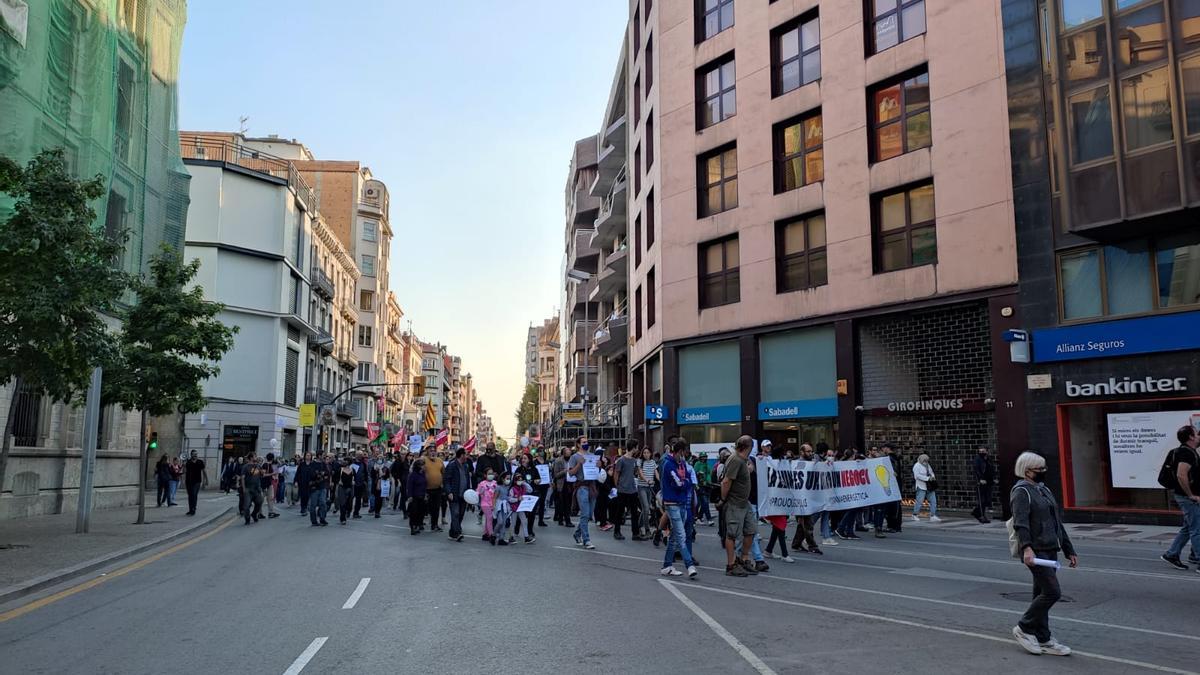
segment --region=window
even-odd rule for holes
[[[635,130],[641,119],[641,80],[640,75],[635,79],[633,90],[633,101],[634,119],[632,127]]]
[[[363,240],[373,242],[377,241],[377,228],[378,224],[374,221],[363,221]]]
[[[422,369],[427,370],[431,370],[435,368],[435,359],[424,359],[422,363]]]
[[[877,86],[870,91],[872,135],[872,161],[879,162],[931,145],[931,132],[929,82],[928,73],[923,73],[908,76],[901,80]]]
[[[706,128],[736,115],[735,66],[733,53],[716,62],[698,71],[696,81],[697,97],[698,129]]]
[[[357,380],[360,382],[371,382],[371,368],[372,364],[369,362],[363,362],[358,365],[357,374]]]
[[[116,130],[114,142],[114,152],[121,159],[127,162],[132,161],[130,153],[134,113],[135,79],[134,68],[123,59],[119,59],[117,88],[116,125]]]
[[[1158,283],[1158,303],[1160,308],[1165,308],[1189,305],[1200,303],[1200,237],[1195,234],[1188,234],[1162,240],[1157,247],[1156,260]]]
[[[936,253],[934,189],[932,184],[925,184],[873,198],[873,233],[875,253],[875,269],[877,273],[936,263]]]
[[[635,216],[634,231],[634,236],[635,240],[634,245],[635,268],[641,264],[642,250],[642,217],[640,213]]]
[[[823,180],[823,128],[821,112],[805,117],[787,121],[774,126],[775,193],[781,193]]]
[[[645,141],[646,147],[645,158],[646,156],[645,168],[647,175],[654,162],[655,155],[654,148],[654,125],[653,110],[651,110],[646,122]]]
[[[640,194],[641,190],[642,176],[642,163],[641,156],[642,156],[640,144],[635,148],[633,168],[634,190],[634,195],[635,197]]]
[[[652,187],[648,190],[646,202],[646,247],[648,251],[653,246],[655,239],[655,213],[654,188]]]
[[[796,89],[805,84],[813,82],[820,78],[821,68],[819,23],[817,15],[808,15],[788,23],[773,31],[772,40],[773,80],[773,95],[778,96]]]
[[[363,347],[372,347],[372,327],[365,325],[359,325],[358,330],[358,346]]]
[[[641,44],[641,31],[640,8],[634,10],[635,11],[632,23],[633,41],[633,53],[635,59],[639,53]]]
[[[701,309],[740,302],[739,245],[737,235],[704,244],[699,246],[699,305]]]
[[[876,54],[914,37],[926,33],[926,28],[924,0],[869,0],[869,6],[872,11],[868,43],[871,47],[870,53]]]
[[[375,276],[375,257],[368,255],[361,255],[361,271],[362,275]]]
[[[656,281],[654,267],[647,272],[646,283],[646,296],[647,300],[646,311],[646,318],[647,328],[655,326],[656,320],[656,294],[655,285]]]
[[[826,227],[824,214],[796,218],[778,223],[776,227],[776,271],[777,293],[781,293],[818,287],[827,284]]]
[[[697,0],[697,43],[710,38],[734,25],[734,0]]]
[[[632,317],[635,327],[635,339],[640,340],[643,334],[642,326],[640,318],[643,312],[641,308],[642,300],[642,289],[639,285],[635,290],[635,296],[634,305],[632,309]]]
[[[437,385],[437,376],[426,376],[425,380],[427,389],[434,389]]]
[[[737,207],[737,168],[736,145],[725,149],[719,149],[699,158],[698,166],[699,172],[699,217],[710,216]]]
[[[369,290],[360,290],[360,300],[359,307],[361,311],[368,312],[374,312],[374,292]]]
[[[647,37],[645,63],[645,92],[648,95],[652,89],[654,80],[653,47],[653,35]]]

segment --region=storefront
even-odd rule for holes
[[[1157,473],[1167,452],[1178,445],[1175,433],[1183,425],[1200,425],[1200,311],[1036,330],[1033,334],[1033,362],[1028,369],[1032,446],[1043,449],[1054,470],[1063,505],[1072,521],[1178,523],[1178,514],[1167,492],[1157,484]]]
[[[837,428],[838,402],[837,394],[836,351],[833,326],[827,326],[762,335],[758,338],[759,402],[757,408],[758,438],[771,440],[777,451],[795,450],[806,442],[814,447],[822,443],[837,448]]]
[[[682,347],[678,351],[679,408],[675,416],[679,435],[691,443],[733,443],[741,433],[740,350],[738,340]]]

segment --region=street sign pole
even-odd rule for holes
[[[85,533],[89,531],[93,497],[94,471],[96,456],[102,375],[102,369],[98,367],[93,370],[90,384],[86,397],[84,423],[83,444],[77,505],[76,533]],[[141,492],[145,490],[144,485],[140,484],[136,487]]]

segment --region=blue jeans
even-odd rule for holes
[[[918,489],[915,500],[913,515],[916,516],[920,513],[923,503],[927,497],[929,504],[929,512],[932,518],[937,516],[937,505],[936,492]]]
[[[823,539],[830,539],[833,535],[830,520],[830,513],[827,511],[823,511],[820,515],[820,531]]]
[[[308,511],[311,523],[315,525],[326,520],[328,506],[327,501],[327,491],[323,488],[310,491],[308,499]]]
[[[673,566],[675,553],[677,549],[681,552],[685,565],[690,566],[694,564],[690,548],[686,542],[684,516],[684,506],[676,504],[666,504],[664,508],[670,523],[670,533],[663,563],[663,568]]]
[[[179,480],[169,480],[168,501],[169,504],[175,504],[175,497],[179,483]]]
[[[698,489],[700,514],[705,521],[711,521],[712,517],[710,509],[710,500],[707,487],[706,487],[699,490]]]
[[[588,522],[592,515],[592,510],[594,505],[590,490],[581,488],[576,491],[576,498],[579,508],[579,521],[574,531],[580,538],[584,544],[590,543],[590,535],[588,529]]]
[[[1173,495],[1183,514],[1184,520],[1183,524],[1167,552],[1166,556],[1177,558],[1181,555],[1186,542],[1190,539],[1193,556],[1200,556],[1200,505],[1181,495]]]

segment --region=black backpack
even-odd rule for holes
[[[1178,449],[1173,449],[1168,452],[1160,469],[1157,481],[1161,486],[1169,490],[1175,491],[1179,489],[1177,478],[1175,455]]]

